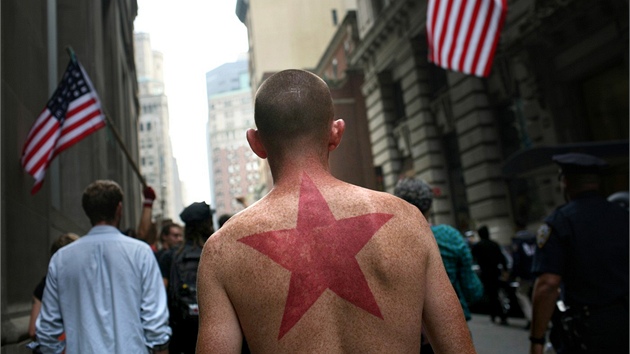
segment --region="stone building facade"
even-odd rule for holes
[[[118,181],[125,193],[124,212],[122,228],[136,227],[141,209],[141,185],[109,127],[97,131],[58,156],[48,170],[42,189],[35,195],[29,194],[34,180],[22,170],[20,163],[22,147],[33,123],[46,104],[65,69],[69,58],[64,48],[71,46],[90,77],[100,97],[104,109],[119,132],[132,157],[138,158],[137,128],[139,109],[133,45],[133,22],[137,14],[137,4],[135,0],[81,2],[66,0],[44,2],[34,1],[8,0],[2,2],[0,10],[1,57],[0,116],[1,128],[0,219],[2,283],[1,287],[2,353],[15,351],[28,336],[27,329],[33,289],[46,273],[51,243],[62,233],[73,232],[81,235],[89,230],[90,224],[81,207],[81,196],[84,188],[95,179],[112,179]]]
[[[360,68],[349,66],[348,61],[358,44],[359,39],[356,16],[356,11],[348,11],[313,71],[327,83],[330,89],[335,111],[335,119],[343,119],[346,127],[341,143],[336,150],[330,154],[329,165],[332,174],[343,181],[374,190],[383,190],[381,172],[374,169],[366,111],[365,100],[361,91],[363,83],[363,72]]]
[[[350,61],[351,66],[363,68],[365,77],[363,88],[375,166],[382,168],[385,191],[392,192],[396,182],[402,175],[414,175],[423,178],[439,190],[433,209],[432,222],[452,224],[462,230],[474,229],[483,224],[490,226],[491,237],[507,244],[514,231],[513,221],[522,217],[534,229],[546,214],[563,201],[555,179],[556,171],[550,160],[551,153],[568,151],[599,152],[613,164],[612,172],[605,179],[605,192],[628,189],[628,5],[626,1],[608,0],[595,2],[519,0],[508,1],[508,14],[490,76],[484,79],[438,68],[427,60],[426,27],[427,0],[392,1],[358,0],[357,7],[360,42]],[[507,164],[518,165],[528,157],[529,151],[539,152],[536,164],[517,171],[506,170]]]
[[[249,56],[249,66],[251,86],[254,93],[266,76],[280,70],[296,68],[314,68],[320,56],[347,11],[356,9],[356,0],[320,0],[316,1],[304,0],[291,1],[281,0],[237,0],[235,12],[238,18],[248,28]]]

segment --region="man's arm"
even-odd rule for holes
[[[156,195],[154,191],[151,186],[146,186],[143,190],[143,197],[144,197],[142,210],[140,220],[138,227],[137,234],[138,239],[142,240],[152,246],[155,242],[155,233],[151,232],[152,220],[152,209],[153,203],[156,199]]]
[[[227,294],[224,287],[218,277],[220,253],[216,238],[211,237],[206,243],[200,262],[197,282],[199,313],[199,329],[197,343],[197,353],[240,353],[243,337],[237,315]]]
[[[35,324],[36,320],[39,315],[41,307],[41,301],[34,296],[32,298],[32,307],[31,312],[28,329],[29,335],[31,339],[35,339]]]
[[[425,285],[426,289],[423,314],[423,322],[426,326],[426,332],[436,353],[475,353],[470,335],[460,303],[447,275],[439,252],[435,242],[429,251]]]
[[[550,273],[542,273],[537,279],[534,287],[532,299],[533,305],[533,313],[530,334],[531,338],[544,338],[546,333],[548,324],[553,314],[558,296],[558,291],[561,281],[561,276]],[[543,352],[544,345],[532,343],[530,347],[530,353],[535,353],[539,354]]]
[[[65,345],[65,341],[58,340],[64,330],[60,307],[57,280],[56,269],[51,259],[46,279],[46,283],[42,300],[42,304],[39,316],[36,321],[36,335],[37,339],[40,344],[39,350],[43,353],[59,353],[63,352]]]
[[[141,261],[142,273],[142,286],[141,313],[140,311],[141,320],[147,345],[152,348],[160,348],[155,352],[160,352],[163,346],[169,342],[172,331],[168,324],[169,315],[167,305],[166,294],[157,262],[153,253],[147,248]]]

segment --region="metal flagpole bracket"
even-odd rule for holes
[[[72,61],[72,62],[76,64],[77,62],[76,54],[71,46],[67,46],[66,49]]]

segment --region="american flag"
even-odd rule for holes
[[[79,62],[75,59],[70,61],[62,79],[46,106],[35,122],[28,135],[24,145],[21,159],[22,165],[26,172],[35,178],[35,183],[30,194],[35,194],[42,186],[46,171],[50,163],[57,155],[93,132],[105,126],[105,119],[98,96],[87,74]]]
[[[427,37],[429,49],[429,61],[444,68],[478,76],[485,77],[489,75],[491,66],[501,30],[505,21],[507,10],[507,0],[429,0],[427,15]]]

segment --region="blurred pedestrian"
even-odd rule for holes
[[[332,98],[326,83],[314,74],[301,70],[284,70],[264,80],[256,95],[254,112],[257,129],[247,130],[248,143],[257,156],[268,159],[275,186],[265,197],[235,215],[206,242],[199,268],[199,300],[200,326],[197,353],[238,353],[245,335],[252,352],[284,353],[319,352],[419,352],[423,322],[437,352],[470,354],[474,351],[461,306],[447,276],[435,241],[426,222],[417,208],[391,195],[366,189],[343,182],[332,176],[329,169],[329,155],[340,143],[345,127],[343,119],[335,120]]]
[[[33,339],[35,339],[35,323],[38,316],[40,312],[44,289],[45,288],[46,276],[44,276],[40,282],[36,287],[33,293],[33,299],[31,312],[28,331],[29,331],[29,336]],[[75,241],[80,237],[76,234],[72,233],[65,233],[60,235],[51,246],[50,253],[51,257],[61,248],[69,244],[74,241]]]
[[[555,325],[552,330],[560,334],[561,341],[553,343],[558,353],[628,353],[629,314],[628,307],[629,273],[629,213],[616,203],[611,203],[599,194],[600,176],[607,165],[605,161],[595,156],[578,153],[553,155],[552,160],[559,165],[559,182],[566,202],[545,219],[537,234],[537,247],[534,259],[533,272],[537,277],[533,294],[533,319],[530,333],[531,353],[542,353],[546,331],[560,295],[561,305],[558,312],[561,326]]]
[[[82,206],[93,227],[85,236],[58,250],[50,260],[40,315],[36,323],[36,333],[42,352],[59,353],[66,348],[68,353],[145,353],[149,350],[158,353],[167,350],[171,332],[168,322],[168,311],[166,303],[166,296],[154,254],[146,243],[123,235],[118,229],[122,215],[123,205],[123,194],[119,185],[113,181],[99,180],[87,186],[82,197]],[[57,338],[64,331],[66,335],[66,342],[59,342]]]
[[[444,224],[429,225],[436,240],[447,274],[460,302],[466,321],[471,319],[469,305],[479,301],[483,296],[483,286],[480,280],[472,268],[472,256],[468,244],[460,232],[451,226]],[[429,218],[433,197],[432,187],[419,178],[403,178],[398,181],[394,191],[395,195],[417,207],[428,221]],[[421,352],[432,353],[430,345],[425,340]]]
[[[516,231],[515,235],[512,239],[512,255],[513,263],[511,271],[511,278],[519,284],[515,294],[523,314],[527,321],[525,328],[529,329],[531,324],[532,316],[531,294],[533,289],[533,282],[534,278],[531,269],[536,246],[536,238],[534,233],[526,229],[527,225],[523,219],[516,220]]]
[[[503,309],[499,296],[499,290],[501,282],[501,278],[507,270],[507,261],[498,243],[490,239],[489,228],[484,225],[477,230],[478,235],[480,240],[472,247],[472,253],[480,269],[480,277],[483,284],[485,296],[488,302],[488,306],[491,322],[494,323],[498,316],[501,325],[507,325],[507,315]]]
[[[185,222],[184,242],[174,253],[168,285],[169,291],[169,303],[171,322],[173,330],[173,337],[170,347],[170,353],[195,353],[199,321],[197,295],[197,272],[201,254],[204,244],[214,231],[212,224],[212,212],[209,205],[204,202],[195,202],[184,209],[180,215],[181,220]]]
[[[179,225],[171,221],[164,224],[160,233],[160,249],[155,253],[160,269],[165,287],[168,287],[172,262],[175,252],[183,242],[183,228]]]

